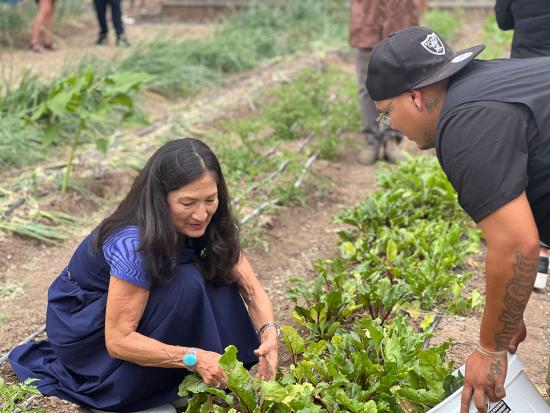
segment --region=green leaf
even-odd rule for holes
[[[396,256],[397,258],[398,248],[396,244],[393,240],[389,239],[387,243],[386,248],[386,255],[388,262],[392,263],[395,262]]]
[[[121,94],[125,94],[132,90],[136,90],[140,85],[150,83],[155,77],[143,72],[119,72],[109,76],[106,80],[109,86],[107,87],[105,91],[107,95],[113,96]]]
[[[104,154],[107,154],[108,150],[108,140],[104,138],[98,138],[96,139],[95,140],[95,144],[97,149]]]
[[[60,118],[62,118],[66,115],[67,111],[67,106],[73,97],[74,91],[70,90],[62,90],[47,101],[47,108],[55,115]]]
[[[281,326],[280,330],[283,336],[283,342],[285,346],[290,353],[295,356],[303,353],[305,346],[304,340],[296,331],[296,330],[289,326]]]
[[[59,132],[61,128],[61,123],[57,122],[53,122],[48,125],[44,131],[44,136],[43,134],[42,142],[44,146],[48,146],[53,142],[54,142],[59,135]]]
[[[237,348],[233,345],[226,347],[224,354],[220,358],[219,363],[226,373],[228,380],[228,388],[238,396],[241,407],[245,409],[245,411],[251,413],[256,405],[258,397],[254,389],[250,383],[250,377],[246,368],[244,368],[243,363],[237,360]]]
[[[262,381],[260,387],[260,394],[262,398],[269,401],[281,403],[284,401],[287,405],[293,398],[285,400],[285,399],[289,395],[282,385],[275,381]]]
[[[188,374],[179,386],[178,393],[179,397],[187,397],[191,393],[195,394],[205,392],[209,387],[202,379],[198,374]]]

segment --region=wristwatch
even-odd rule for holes
[[[194,371],[198,360],[196,352],[197,352],[197,348],[189,347],[186,353],[184,354],[183,359],[183,363],[185,367],[186,368],[190,371]]]

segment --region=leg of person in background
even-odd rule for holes
[[[539,261],[538,266],[538,270],[534,286],[535,289],[541,290],[545,289],[548,277],[549,260],[548,255],[548,246],[542,242],[540,242]]]
[[[100,30],[98,38],[96,42],[97,45],[103,45],[107,44],[108,40],[107,35],[108,37],[108,28],[106,18],[107,0],[94,0],[95,9]]]
[[[38,53],[43,51],[44,49],[40,41],[40,34],[41,30],[45,23],[46,17],[49,11],[51,0],[41,0],[37,3],[39,8],[32,27],[31,43],[30,46],[32,50]]]
[[[121,0],[110,0],[112,22],[115,29],[117,38],[116,45],[119,46],[127,47],[130,45],[127,39],[124,34],[124,27],[122,19],[122,15]]]
[[[378,111],[374,103],[370,97],[366,88],[366,83],[367,71],[370,55],[372,49],[357,49],[356,60],[356,66],[358,85],[358,90],[362,124],[366,147],[361,153],[361,162],[367,165],[373,165],[377,160],[382,141],[377,120],[378,116]]]
[[[53,22],[53,18],[55,10],[55,0],[41,0],[41,4],[43,1],[48,6],[45,8],[44,21],[44,26],[45,30],[44,37],[44,41],[43,45],[45,49],[53,51],[57,50],[58,48],[57,44],[53,40],[51,36],[52,32]]]

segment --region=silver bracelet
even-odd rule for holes
[[[275,327],[277,334],[278,337],[280,333],[279,331],[279,327],[278,323],[274,322],[267,322],[260,327],[257,332],[258,339],[261,340],[261,337],[263,333],[267,328],[271,327]]]

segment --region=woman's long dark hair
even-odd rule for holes
[[[232,216],[227,188],[219,162],[210,148],[198,139],[186,138],[168,142],[153,154],[135,180],[128,194],[113,213],[102,221],[95,231],[93,244],[98,250],[110,235],[126,226],[134,225],[140,228],[141,242],[140,251],[143,255],[145,269],[153,284],[168,282],[171,278],[173,267],[172,263],[181,245],[181,238],[170,216],[170,210],[167,200],[167,194],[202,177],[207,172],[212,173],[216,178],[219,204],[203,236],[191,240],[200,270],[206,280],[210,280],[217,285],[224,285],[234,281],[228,271],[238,262],[240,252],[238,223]]]

